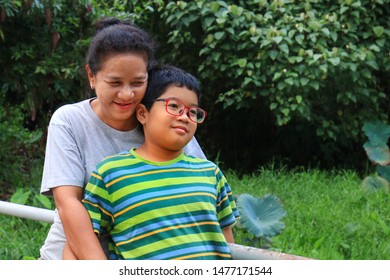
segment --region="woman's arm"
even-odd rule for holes
[[[67,246],[77,259],[107,259],[98,239],[93,230],[91,221],[87,211],[81,202],[83,192],[83,188],[72,186],[61,186],[53,188],[53,194],[56,206],[58,210],[63,226],[67,242]]]

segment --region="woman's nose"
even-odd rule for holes
[[[134,97],[135,93],[134,94],[134,89],[130,86],[124,86],[122,90],[120,91],[119,96],[124,99],[129,99]]]

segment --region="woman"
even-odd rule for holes
[[[148,78],[147,71],[154,61],[154,42],[147,33],[131,24],[114,18],[107,18],[97,23],[97,32],[91,43],[87,56],[86,69],[91,89],[95,90],[96,98],[85,100],[78,103],[64,106],[57,110],[50,121],[41,189],[42,194],[53,195],[56,205],[55,218],[46,240],[40,251],[40,259],[61,259],[66,237],[69,246],[78,259],[100,259],[105,257],[96,255],[91,256],[89,252],[95,252],[96,246],[101,246],[94,234],[88,214],[81,202],[83,190],[95,166],[105,157],[133,147],[138,148],[144,141],[143,135],[135,115],[135,108],[141,101],[145,93]],[[189,154],[200,157],[205,157],[194,137],[184,150]]]

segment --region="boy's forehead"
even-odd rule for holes
[[[182,86],[172,85],[171,87],[170,85],[160,97],[168,98],[172,98],[179,99],[183,101],[183,99],[198,103],[198,97],[195,91],[191,90],[184,86]]]

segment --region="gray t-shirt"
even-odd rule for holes
[[[84,188],[89,179],[92,172],[97,164],[106,157],[133,148],[137,148],[143,143],[144,139],[142,131],[139,127],[131,131],[119,131],[105,124],[96,114],[93,110],[90,104],[91,98],[74,104],[65,105],[61,107],[55,112],[50,120],[41,188],[41,193],[51,195],[51,189],[58,186],[65,185],[69,185]],[[40,259],[61,259],[63,247],[65,242],[65,237],[60,219],[56,210],[55,213],[55,218],[44,244],[40,251]],[[190,155],[205,158],[204,154],[195,138],[193,138],[188,145],[184,148],[184,152]]]

